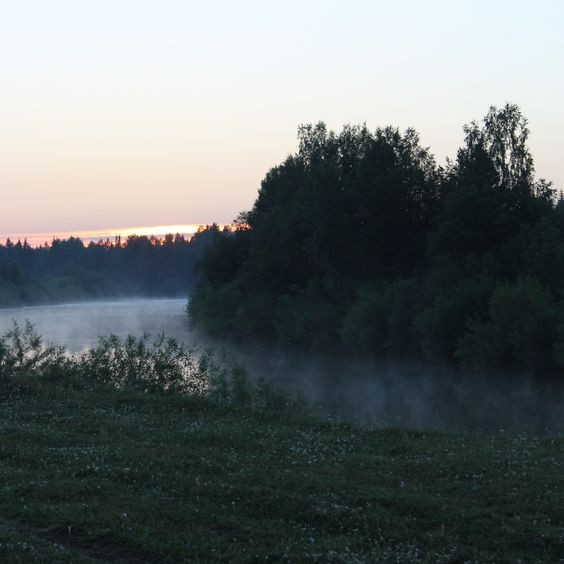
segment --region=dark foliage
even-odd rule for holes
[[[14,243],[8,239],[4,245],[0,245],[0,307],[112,297],[143,296],[166,297],[185,296],[194,284],[194,265],[201,258],[204,248],[217,237],[220,231],[216,224],[199,230],[190,240],[181,235],[168,235],[163,238],[140,236],[131,236],[122,241],[119,237],[86,245],[79,239],[74,237],[64,240],[56,239],[37,248],[30,247],[26,241]]]
[[[502,370],[530,370],[545,374],[558,372],[562,366],[564,323],[561,289],[564,285],[564,205],[548,182],[535,179],[533,160],[527,147],[528,125],[517,106],[509,104],[500,109],[492,107],[481,125],[474,122],[464,128],[466,139],[455,160],[440,168],[412,129],[402,133],[391,127],[370,132],[365,126],[347,126],[338,134],[328,131],[323,123],[299,127],[299,150],[266,174],[253,208],[240,216],[237,230],[220,234],[207,250],[201,265],[201,279],[193,294],[189,309],[193,323],[209,332],[239,338],[255,338],[311,350],[338,350],[359,355],[398,358],[424,358],[434,362],[450,362]]]

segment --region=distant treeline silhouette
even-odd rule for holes
[[[533,160],[527,145],[528,123],[517,106],[509,104],[500,109],[492,107],[482,122],[464,126],[465,141],[454,159],[439,167],[412,128],[403,133],[391,126],[370,132],[365,125],[344,127],[340,133],[329,132],[323,123],[299,127],[299,150],[267,173],[252,209],[239,215],[235,232],[216,233],[200,264],[201,277],[192,295],[189,309],[193,323],[211,334],[261,340],[313,351],[328,351],[397,359],[424,359],[482,368],[555,374],[564,368],[564,201],[547,181],[535,179]]]
[[[58,239],[37,248],[31,248],[26,241],[13,243],[8,239],[0,248],[0,307],[112,297],[151,296],[159,297],[186,296],[194,282],[194,264],[198,261],[207,242],[219,228],[214,225],[196,233],[190,240],[182,235],[167,235],[163,238],[132,235],[123,240],[119,237],[85,245],[79,238]]]

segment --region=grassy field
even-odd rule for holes
[[[80,387],[50,383],[39,377],[20,377],[16,383],[4,384],[0,402],[0,562],[122,562],[305,561],[338,562],[556,561],[564,559],[564,440],[520,436],[423,433],[403,430],[366,430],[323,422],[297,410],[222,406],[205,399],[114,390],[98,386]]]

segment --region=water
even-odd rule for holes
[[[46,340],[57,345],[65,345],[70,351],[79,352],[95,344],[101,335],[115,334],[123,338],[129,334],[141,336],[145,333],[156,335],[163,333],[184,342],[191,342],[194,334],[187,328],[185,308],[187,300],[181,299],[158,300],[154,299],[139,299],[108,302],[99,302],[27,307],[8,309],[0,309],[0,334],[10,329],[14,320],[23,325],[27,319],[34,324],[38,333]]]
[[[298,394],[323,413],[335,419],[370,425],[407,427],[420,429],[501,431],[545,433],[564,433],[564,387],[558,383],[540,384],[526,375],[514,376],[504,381],[492,378],[479,378],[452,372],[451,368],[354,361],[337,357],[291,354],[262,347],[248,347],[229,351],[248,367],[252,378],[262,377],[293,394]],[[113,333],[123,337],[129,334],[140,336],[147,332],[155,336],[162,333],[188,344],[208,344],[188,328],[185,311],[186,299],[159,300],[141,299],[135,300],[71,304],[10,309],[0,309],[0,333],[7,331],[15,320],[21,324],[30,319],[45,340],[77,352],[95,344],[100,336]]]

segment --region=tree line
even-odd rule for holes
[[[162,238],[133,235],[124,239],[120,237],[85,244],[80,238],[56,239],[35,249],[26,242],[6,240],[4,244],[0,244],[0,307],[114,297],[186,297],[194,283],[194,267],[209,239],[220,230],[215,224],[206,228],[202,228],[191,238],[170,234]]]
[[[371,131],[364,125],[346,126],[337,134],[321,123],[298,128],[299,149],[266,174],[252,209],[239,215],[235,231],[216,234],[200,260],[200,277],[190,300],[189,314],[194,325],[212,334],[247,340],[259,340],[312,351],[336,351],[361,356],[425,360],[481,368],[556,374],[564,368],[564,201],[549,182],[535,177],[534,163],[527,144],[529,133],[525,117],[517,106],[508,104],[501,108],[492,107],[482,121],[464,125],[464,142],[454,158],[440,167],[413,129],[402,132],[392,126]]]

